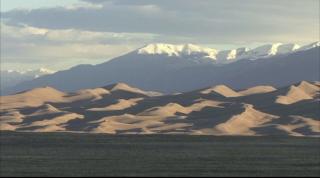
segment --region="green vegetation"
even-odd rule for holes
[[[276,137],[225,137],[203,136],[171,135],[123,135],[119,136],[99,134],[50,133],[27,133],[1,132],[1,155],[0,176],[7,176],[320,176],[320,138]]]

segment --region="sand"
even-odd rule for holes
[[[320,90],[319,86],[314,85],[305,81],[303,81],[296,86],[290,86],[285,94],[285,95],[278,96],[277,100],[276,98],[276,103],[285,104],[292,104],[300,101],[307,100],[315,99],[319,96]]]
[[[277,89],[271,86],[257,86],[255,87],[254,87],[240,91],[238,93],[245,96],[251,95],[258,94],[268,93],[276,90]]]
[[[245,104],[243,107],[244,107],[244,111],[241,113],[232,117],[224,123],[218,125],[214,128],[217,129],[217,134],[228,135],[257,135],[257,133],[251,129],[254,129],[252,128],[262,127],[264,126],[262,125],[280,117],[269,114],[268,114],[255,110],[252,105]]]
[[[203,94],[206,94],[215,93],[219,94],[225,97],[237,97],[242,95],[240,94],[228,87],[224,85],[220,85],[212,87],[206,89],[200,92]]]
[[[320,86],[315,82],[303,81],[297,84],[278,89],[268,86],[257,86],[237,92],[227,86],[221,85],[185,93],[180,93],[176,95],[161,95],[154,92],[145,91],[122,83],[96,88],[82,90],[72,93],[65,93],[50,87],[38,88],[8,96],[1,96],[0,121],[0,130],[42,132],[76,132],[122,134],[179,134],[202,135],[246,135],[250,136],[271,135],[312,136],[320,136],[320,112],[316,109],[319,104],[319,94]]]

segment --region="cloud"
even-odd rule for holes
[[[52,61],[64,63],[67,60],[73,60],[77,61],[86,59],[88,63],[96,63],[100,60],[101,62],[123,53],[129,52],[137,47],[135,40],[145,40],[152,39],[154,36],[147,34],[131,34],[119,33],[97,32],[85,31],[70,29],[60,30],[56,30],[26,26],[19,27],[15,26],[11,26],[1,23],[1,63],[49,63]]]
[[[165,1],[125,0],[116,1],[110,0],[98,0],[94,1],[84,0],[83,3],[96,8],[73,8],[59,7],[29,10],[17,10],[6,12],[2,14],[8,24],[15,25],[27,24],[34,27],[54,29],[76,29],[88,31],[126,33],[145,33],[161,35],[179,36],[183,36],[187,38],[194,38],[200,43],[226,43],[260,41],[269,41],[277,37],[277,41],[286,42],[290,40],[299,41],[311,41],[316,40],[319,36],[317,32],[319,28],[318,22],[319,18],[319,1],[315,0],[304,1],[290,0],[263,0],[259,1],[249,0],[236,1],[224,0],[205,0],[199,1],[185,0]]]
[[[70,5],[66,5],[65,8],[71,10],[86,9],[91,9],[95,10],[103,8],[103,5],[99,4],[97,4],[87,1],[80,1],[82,2],[78,2]]]
[[[55,64],[60,63],[60,67],[66,64],[63,68],[72,66],[69,64],[89,63],[94,64],[104,62],[114,57],[131,51],[148,43],[155,41],[168,40],[171,36],[160,36],[155,34],[141,33],[126,33],[104,32],[90,31],[75,29],[57,29],[39,28],[26,25],[12,26],[1,22],[1,62],[2,66],[12,66],[12,64],[20,64],[18,65],[33,64],[39,66],[40,64],[44,66],[48,64]],[[175,40],[180,40],[177,36]]]
[[[143,1],[139,0],[135,1],[128,1],[124,0],[116,1],[109,0],[91,1],[81,1],[91,6],[100,8],[67,8],[59,7],[29,10],[28,11],[18,10],[2,13],[8,24],[15,25],[26,24],[30,26],[53,29],[76,29],[88,31],[126,33],[145,33],[163,35],[192,37],[196,39],[200,42],[206,43],[210,42],[219,43],[247,42],[260,40],[269,41],[275,37],[283,35],[291,37],[304,36],[303,39],[297,39],[297,41],[302,41],[306,40],[311,41],[318,38],[319,25],[316,25],[319,18],[318,9],[319,1],[313,0],[303,2],[294,0],[286,1],[261,0],[261,1],[246,0],[238,1],[205,0],[201,1],[180,0],[172,1]],[[276,41],[288,41],[288,38],[281,38]]]
[[[144,33],[126,33],[104,32],[88,31],[84,30],[68,29],[57,29],[59,30],[54,29],[40,28],[29,26],[13,26],[7,25],[3,23],[2,25],[2,33],[5,39],[9,37],[17,38],[20,40],[27,39],[36,40],[37,38],[44,42],[57,42],[66,43],[81,42],[92,43],[90,42],[99,43],[109,44],[120,43],[124,43],[128,44],[132,43],[136,41],[146,41],[151,40],[157,37],[157,35]]]
[[[302,1],[298,0],[243,0],[239,1],[229,0],[203,0],[199,1],[189,0],[164,0],[160,1],[152,0],[83,0],[71,5],[49,7],[33,9],[16,9],[1,13],[1,63],[6,65],[17,64],[56,64],[60,66],[67,63],[74,65],[81,63],[99,63],[149,43],[161,42],[170,43],[189,43],[202,44],[210,46],[249,46],[253,44],[280,42],[286,43],[291,42],[303,44],[319,40],[319,0]]]

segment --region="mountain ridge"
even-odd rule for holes
[[[152,43],[144,46],[134,51],[138,54],[149,55],[156,55],[179,56],[191,56],[200,58],[211,59],[211,62],[220,63],[224,64],[229,62],[233,62],[240,59],[255,59],[263,57],[268,57],[281,54],[286,54],[291,53],[297,51],[307,50],[319,46],[320,42],[314,42],[300,47],[299,45],[292,43],[282,44],[284,43],[265,44],[252,49],[244,47],[239,48],[235,49],[223,50],[219,50],[212,48],[204,47],[192,44],[179,44],[177,45],[165,43]]]
[[[49,75],[54,73],[57,72],[46,68],[40,68],[38,69],[32,70],[30,69],[25,71],[13,70],[1,70],[1,89],[3,89],[14,86],[15,85],[25,81],[29,81],[40,77],[45,75]]]
[[[225,84],[234,88],[238,89],[261,85],[271,85],[279,87],[295,83],[304,80],[315,81],[319,80],[319,67],[320,63],[319,54],[319,43],[315,43],[303,50],[298,49],[291,53],[282,54],[256,59],[246,59],[246,58],[225,64],[217,64],[209,62],[207,58],[201,62],[197,62],[199,58],[194,58],[190,59],[173,55],[169,57],[161,55],[137,55],[137,51],[133,51],[129,53],[115,58],[107,62],[96,65],[80,65],[67,70],[57,72],[51,75],[47,75],[27,82],[22,83],[3,91],[2,95],[10,94],[37,87],[46,86],[51,86],[64,91],[72,91],[89,88],[97,87],[119,82],[124,82],[142,89],[155,91],[163,93],[167,93],[184,92],[207,86],[214,85]],[[272,77],[273,74],[278,77]],[[193,79],[192,83],[189,79]]]

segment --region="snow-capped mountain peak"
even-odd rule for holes
[[[57,72],[50,69],[45,68],[41,68],[37,70],[40,71],[38,72],[49,74],[50,74]]]
[[[237,48],[239,49],[225,50],[219,51],[216,58],[217,58],[217,63],[229,63],[235,61],[239,58],[239,56],[243,55],[249,51],[249,48]]]
[[[260,57],[273,55],[277,54],[278,51],[278,47],[282,45],[282,43],[276,43],[274,44],[268,44],[260,46],[248,51],[247,55],[251,57]]]
[[[71,91],[78,89],[89,88],[105,84],[124,82],[134,86],[141,86],[149,90],[155,90],[165,92],[176,92],[185,91],[214,84],[225,84],[235,86],[237,89],[254,84],[263,84],[278,85],[303,79],[313,81],[319,79],[315,74],[318,70],[319,54],[318,56],[319,42],[302,47],[309,50],[301,51],[296,44],[274,44],[264,45],[253,49],[243,48],[223,50],[219,51],[211,48],[207,48],[190,44],[182,45],[160,44],[151,44],[126,54],[100,64],[94,65],[79,65],[67,70],[43,77],[37,78],[23,78],[23,80],[17,81],[18,85],[13,85],[14,81],[11,75],[6,76],[1,73],[1,82],[12,85],[1,93],[9,94],[40,86],[52,86],[62,90]],[[283,74],[286,73],[283,77],[271,77]],[[73,79],[66,82],[59,82],[65,79]],[[1,88],[5,88],[3,84],[1,83]],[[191,77],[194,81],[190,82]],[[284,72],[283,65],[286,69]]]
[[[300,47],[299,45],[291,43],[287,44],[277,43],[273,43],[275,44],[268,44],[256,47],[256,48],[249,50],[238,56],[237,55],[237,59],[251,59],[251,60],[268,57],[276,55],[285,54],[291,53],[296,51],[301,48]]]
[[[286,54],[301,50],[305,50],[319,46],[320,45],[319,41],[311,44],[300,47],[299,45],[292,43],[284,44],[280,43],[266,44],[252,49],[246,48],[242,48],[226,50],[218,50],[213,48],[203,47],[197,45],[191,44],[182,44],[178,45],[163,43],[157,43],[149,44],[137,50],[137,54],[148,55],[160,55],[169,56],[182,57],[186,59],[190,59],[199,63],[205,62],[209,62],[221,64],[225,64],[236,61],[240,59],[248,59],[252,60],[269,57],[275,55]]]
[[[289,44],[285,44],[278,46],[277,52],[278,54],[282,54],[289,53],[295,51],[300,48],[300,46],[296,44],[290,43]]]
[[[152,43],[154,44],[149,44],[139,49],[138,49],[137,53],[139,54],[152,55],[162,55],[183,57],[190,56],[197,56],[205,58],[216,59],[216,55],[218,50],[210,48],[201,47],[193,44],[186,44],[178,45],[162,43]]]
[[[176,55],[176,56],[178,55],[177,50],[178,52],[177,46],[171,44],[157,43],[152,43],[154,44],[149,44],[145,46],[142,48],[138,49],[138,54],[165,54],[169,56]]]
[[[298,49],[299,51],[306,50],[313,48],[318,47],[320,46],[320,41],[316,41],[318,42],[314,42],[310,44],[308,44],[306,45],[301,47],[301,48]]]

